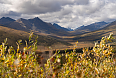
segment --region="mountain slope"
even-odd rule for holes
[[[15,48],[17,48],[16,42],[21,39],[21,40],[25,41],[23,40],[28,40],[29,33],[26,32],[13,29],[1,26],[0,27],[0,45],[4,40],[5,39],[7,38],[8,40],[8,45],[11,45]]]
[[[22,19],[15,20],[11,18],[7,17],[2,17],[0,20],[0,25],[4,25],[2,26],[7,27],[19,30],[24,30],[25,31],[29,29],[25,29],[27,28],[23,25],[26,25],[22,22],[23,21],[21,20],[26,21]],[[28,23],[28,25],[29,25],[29,24]]]
[[[16,50],[17,47],[16,42],[19,40],[23,40],[23,44],[20,46],[24,47],[25,45],[25,40],[29,41],[28,40],[29,36],[29,33],[21,30],[16,30],[11,28],[0,26],[0,45],[4,40],[5,39],[7,38],[8,40],[8,45],[12,45]],[[44,36],[38,35],[38,45],[49,46],[50,46],[54,44],[61,43],[62,44],[69,45],[69,43],[61,41],[58,40],[48,36]]]
[[[75,29],[76,30],[84,28],[86,26],[82,25],[84,26],[81,26]]]
[[[82,26],[76,29],[74,29],[76,30],[71,33],[75,34],[80,34],[89,32],[93,31],[98,30],[106,26],[108,23],[107,23],[103,21],[104,22],[98,22],[91,24],[87,26]]]
[[[112,22],[110,24],[103,28],[98,30],[87,33],[78,35],[77,36],[73,38],[73,40],[84,41],[95,41],[101,39],[101,37],[107,36],[111,33],[113,33],[115,39],[116,37],[116,21]]]
[[[33,18],[35,19],[29,19],[29,20],[36,28],[37,29],[41,32],[48,33],[46,34],[51,34],[64,35],[69,35],[68,32],[65,31],[61,29],[58,29],[50,23],[47,23],[43,21],[37,17]]]
[[[61,29],[65,31],[70,31],[66,28],[62,27],[55,23],[52,24],[58,29]]]
[[[17,20],[16,21],[8,17],[3,17],[2,19],[1,17],[0,24],[0,25],[4,25],[6,27],[13,28],[14,29],[26,31],[35,30],[41,33],[41,32],[44,33],[49,34],[64,35],[71,35],[66,31],[65,31],[62,29],[58,29],[50,23],[45,22],[40,19],[37,17],[36,17],[32,19],[25,19],[21,18]]]
[[[15,21],[21,24],[20,25],[26,29],[32,29],[32,24],[26,19],[21,18]]]

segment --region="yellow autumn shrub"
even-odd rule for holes
[[[83,53],[76,53],[75,48],[71,53],[67,52],[64,54],[60,54],[56,52],[55,54],[48,59],[46,64],[44,64],[43,68],[37,61],[37,55],[35,55],[35,51],[37,47],[37,40],[36,38],[33,42],[31,39],[32,35],[33,36],[32,32],[29,37],[29,42],[26,41],[26,45],[24,48],[23,52],[20,51],[19,47],[21,43],[21,40],[18,41],[17,44],[18,47],[16,51],[14,50],[12,46],[9,48],[7,53],[6,54],[7,49],[6,44],[7,38],[0,46],[0,77],[3,78],[115,78],[116,72],[116,67],[115,58],[113,57],[114,53],[112,53],[113,48],[108,44],[113,38],[111,33],[108,37],[103,37],[100,42],[101,43],[96,42],[95,45],[92,50],[90,50],[87,48],[83,48]],[[31,50],[27,52],[28,49],[32,49]],[[54,61],[51,59],[55,58]]]

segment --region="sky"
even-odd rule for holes
[[[97,22],[105,21],[106,22],[111,22],[115,20],[116,20],[116,0],[0,0],[0,18],[5,17],[10,17],[14,19],[24,18],[25,19],[29,19],[31,18],[38,17],[44,21],[46,22],[55,23],[59,24],[60,26],[68,28],[68,27],[74,29],[83,25],[88,25]]]

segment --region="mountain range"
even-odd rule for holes
[[[43,33],[47,34],[45,33],[49,34],[47,33],[53,34],[51,33],[56,34],[61,34],[62,36],[62,33],[66,33],[68,32],[61,29],[57,29],[56,27],[49,23],[43,22],[42,20],[37,17],[32,19],[25,19],[21,18],[17,20],[11,19],[13,18],[6,17],[2,17],[0,20],[0,43],[2,43],[6,37],[7,39],[8,37],[8,45],[12,45],[15,48],[17,48],[16,42],[21,39],[22,41],[23,39],[23,45],[22,43],[23,47],[25,44],[25,40],[28,40],[30,30],[35,31],[39,31],[36,33]],[[69,43],[62,41],[60,41],[54,38],[49,36],[50,35],[40,35],[36,34],[34,35],[38,35],[39,39],[38,37],[38,45],[48,46],[52,46],[50,45],[58,43],[69,45],[70,45]]]
[[[116,30],[116,21],[109,23],[103,22],[105,21],[99,22],[97,22],[86,26],[82,26],[78,28],[73,31],[71,31],[71,29],[62,27],[57,24],[53,23],[55,24],[48,23],[41,20],[40,18],[36,17],[32,19],[24,19],[22,18],[15,20],[9,17],[2,17],[0,20],[0,42],[2,42],[6,37],[10,40],[8,40],[9,45],[15,45],[16,47],[16,42],[18,39],[27,40],[28,40],[28,38],[30,30],[33,31],[34,31],[35,34],[39,36],[38,43],[39,44],[43,45],[47,45],[49,46],[58,42],[58,43],[69,44],[68,42],[72,41],[73,42],[78,41],[76,40],[81,41],[94,41],[98,40],[102,37],[107,35],[111,32],[115,33],[114,34],[115,39],[116,37],[115,38]]]
[[[85,26],[84,25],[79,27],[72,32],[74,34],[80,34],[89,32],[101,29],[108,25],[109,24],[103,21],[101,22],[96,22],[89,25]]]
[[[62,27],[55,23],[53,23],[53,24],[42,21],[40,18],[36,17],[32,19],[24,19],[22,18],[15,20],[9,17],[2,17],[0,20],[0,25],[4,25],[4,27],[7,27],[12,28],[18,30],[29,31],[31,30],[36,31],[40,33],[43,33],[52,35],[67,36],[75,34],[80,34],[89,32],[97,30],[102,28],[108,25],[108,23],[104,22],[105,21],[101,22],[97,22],[86,26],[83,26],[79,27],[73,31],[71,28],[66,28]]]
[[[37,31],[41,33],[51,34],[62,35],[67,35],[71,34],[67,32],[69,30],[67,29],[66,31],[66,28],[60,27],[59,25],[60,28],[56,28],[59,27],[57,26],[58,27],[54,26],[56,24],[53,25],[50,23],[45,22],[40,19],[37,17],[36,17],[32,19],[25,19],[21,18],[17,20],[11,19],[13,18],[6,17],[2,17],[0,20],[0,25],[5,25],[3,26],[7,27],[19,30],[28,31],[32,30]],[[65,29],[65,31],[63,30]]]
[[[108,24],[106,25],[108,26],[106,26],[101,29],[100,29],[86,33],[77,35],[74,37],[73,36],[73,41],[79,40],[80,41],[96,41],[101,39],[102,37],[107,36],[111,33],[113,33],[113,37],[116,39],[116,21],[114,21]],[[114,40],[115,43],[116,41],[116,40]]]

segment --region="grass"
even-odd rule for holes
[[[95,45],[92,50],[88,50],[88,48],[83,48],[83,53],[76,53],[75,50],[76,47],[74,47],[73,51],[70,53],[68,52],[64,54],[60,54],[56,52],[56,53],[47,60],[47,63],[42,65],[38,63],[38,60],[42,61],[43,59],[41,56],[39,59],[37,55],[35,55],[36,48],[37,50],[37,45],[38,37],[35,38],[35,40],[32,39],[33,35],[34,34],[30,33],[29,39],[24,48],[23,47],[23,52],[20,51],[20,48],[21,40],[17,42],[17,50],[14,50],[13,47],[9,47],[8,51],[6,54],[7,49],[6,45],[7,41],[7,38],[0,46],[0,77],[3,78],[42,78],[115,78],[116,72],[116,62],[114,57],[114,53],[112,53],[113,47],[108,44],[113,38],[111,33],[108,37],[102,37],[102,38],[99,44],[96,41]],[[28,49],[32,49],[31,50],[27,52]],[[76,45],[78,45],[78,42],[76,42]]]

